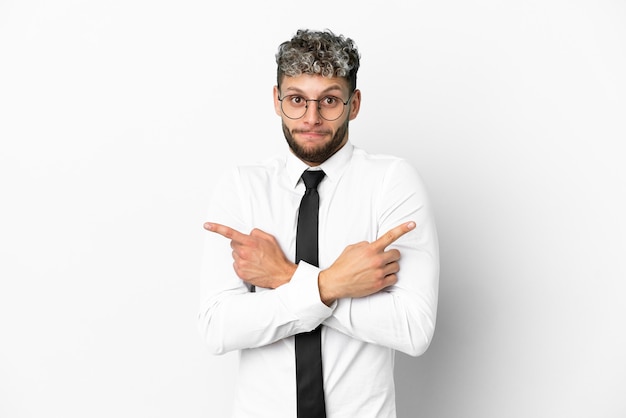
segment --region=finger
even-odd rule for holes
[[[399,250],[395,249],[392,249],[384,251],[383,256],[385,258],[383,258],[386,263],[387,264],[391,263],[396,262],[400,260],[401,254]]]
[[[403,224],[397,226],[391,229],[384,234],[375,241],[372,244],[380,250],[385,248],[394,242],[403,235],[410,231],[414,229],[416,225],[414,221],[410,221]]]
[[[262,230],[257,228],[255,228],[250,232],[250,236],[253,237],[267,240],[268,239],[273,239],[274,237],[270,234],[269,234]]]
[[[383,270],[385,275],[386,276],[387,276],[398,273],[400,269],[400,266],[398,261],[394,261],[386,265]]]
[[[206,230],[219,234],[226,238],[236,241],[240,241],[245,239],[246,235],[234,229],[227,226],[215,223],[206,222],[203,226]]]
[[[386,276],[384,282],[384,288],[391,286],[397,283],[398,279],[396,274],[394,273],[395,274],[390,274]]]

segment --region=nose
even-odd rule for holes
[[[306,123],[313,124],[317,124],[321,123],[321,117],[319,109],[319,102],[311,100],[307,104],[305,112],[303,118]]]

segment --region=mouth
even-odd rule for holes
[[[294,134],[297,134],[307,139],[319,139],[325,137],[330,133],[326,131],[302,131],[298,130],[300,131],[294,131]]]

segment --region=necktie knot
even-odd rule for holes
[[[302,173],[301,177],[305,185],[307,190],[312,189],[316,189],[319,184],[325,175],[325,173],[321,170],[314,170],[316,171],[307,170]]]

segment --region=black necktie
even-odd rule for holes
[[[296,372],[297,390],[297,418],[322,418],[326,417],[322,371],[321,344],[321,325],[312,331],[295,335]],[[307,189],[301,201],[298,218],[296,242],[296,264],[301,260],[318,267],[318,220],[319,198],[317,187],[325,175],[324,171],[306,171],[301,175]]]

